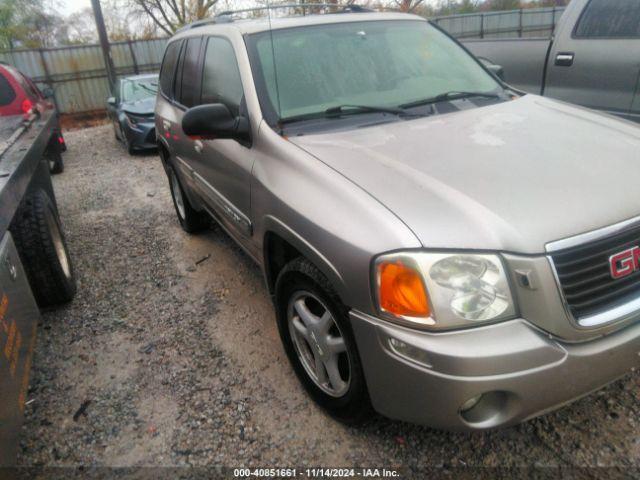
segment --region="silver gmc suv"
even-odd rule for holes
[[[261,267],[273,301],[283,345],[296,373],[314,400],[345,423],[363,420],[375,410],[389,417],[445,429],[476,430],[515,424],[568,403],[632,371],[640,362],[640,198],[634,181],[640,177],[640,130],[637,125],[560,102],[513,90],[435,25],[413,15],[367,12],[353,6],[340,12],[242,20],[233,12],[183,28],[168,42],[162,66],[156,110],[157,139],[180,223],[188,233],[204,229],[213,217]]]

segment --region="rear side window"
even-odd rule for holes
[[[173,98],[172,90],[172,86],[175,73],[175,67],[180,49],[181,42],[177,41],[168,45],[161,68],[160,77],[160,84],[161,92],[169,98]]]
[[[186,45],[182,69],[180,103],[188,108],[196,105],[200,96],[198,67],[199,63],[199,58],[201,43],[201,37],[196,37],[188,40]]]
[[[42,98],[43,96],[40,91],[30,78],[23,75],[21,76],[23,77],[25,84],[26,84],[28,89],[35,98]]]
[[[202,104],[215,103],[222,103],[226,105],[234,116],[238,116],[239,108],[243,95],[241,79],[236,57],[232,46],[227,39],[212,37],[208,39],[204,62],[202,86],[202,96],[201,100]]]
[[[580,38],[640,38],[640,1],[636,0],[591,0],[587,6],[580,19],[575,31],[575,37]]]
[[[14,90],[8,81],[3,74],[0,74],[0,106],[6,106],[10,104],[15,100],[16,94]]]

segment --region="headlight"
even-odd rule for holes
[[[433,329],[443,329],[468,326],[484,322],[492,322],[514,318],[516,311],[506,274],[500,256],[492,254],[442,253],[412,252],[379,256],[375,263],[375,295],[380,312],[386,317],[407,325]]]
[[[130,127],[134,128],[137,124],[142,123],[152,122],[153,120],[153,116],[137,115],[129,113],[125,113],[125,116],[126,120]]]

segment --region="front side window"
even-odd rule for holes
[[[424,21],[377,21],[320,25],[263,32],[249,36],[248,43],[256,84],[264,86],[261,98],[262,110],[273,111],[281,119],[314,114],[339,105],[368,105],[395,107],[453,91],[493,92],[501,88],[498,82],[490,75],[467,53],[444,34]]]
[[[163,94],[172,99],[172,89],[175,72],[175,68],[178,57],[180,51],[181,41],[177,41],[169,44],[166,50],[161,69],[160,76],[160,87]]]
[[[132,79],[122,79],[122,100],[125,102],[134,102],[157,96],[158,80],[155,76],[153,77],[148,77]]]
[[[575,37],[580,38],[640,38],[640,1],[636,0],[591,0],[584,11],[575,30]]]
[[[235,53],[232,46],[228,40],[217,37],[210,37],[207,44],[204,63],[202,82],[202,93],[201,104],[222,103],[226,105],[234,116],[238,115],[243,93],[240,74]]]

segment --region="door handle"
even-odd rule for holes
[[[555,61],[555,66],[558,66],[569,67],[573,65],[575,54],[572,52],[562,52],[557,54]]]
[[[203,144],[200,140],[196,140],[194,144],[194,148],[197,153],[201,153],[203,149]]]

